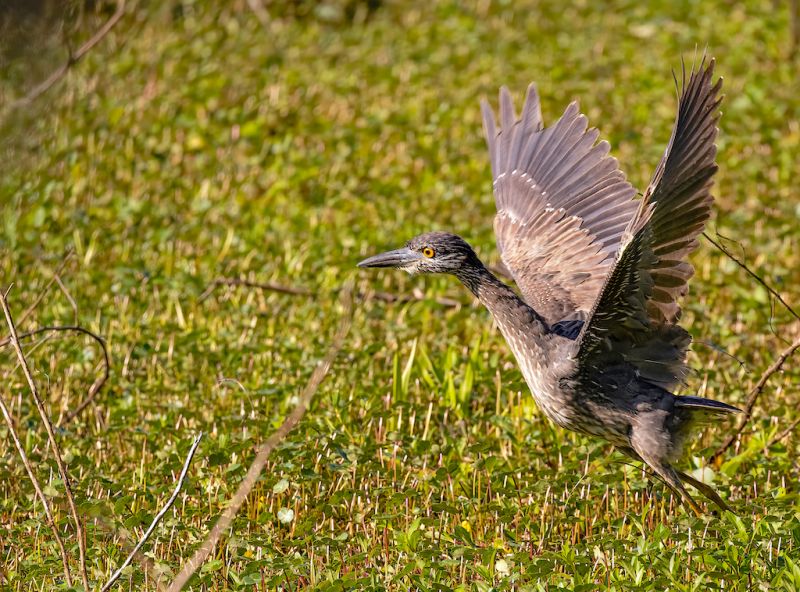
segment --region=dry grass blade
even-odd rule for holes
[[[233,497],[205,540],[183,567],[169,588],[167,592],[177,592],[181,590],[199,567],[203,564],[213,550],[223,533],[228,530],[236,515],[255,484],[263,469],[270,454],[289,432],[300,422],[320,384],[327,374],[335,358],[342,346],[345,337],[350,327],[350,318],[351,304],[347,288],[344,295],[345,311],[330,348],[324,359],[316,366],[300,397],[299,402],[277,430],[259,447],[257,454]]]
[[[147,541],[163,517],[173,505],[181,490],[187,474],[188,470],[197,448],[203,436],[201,431],[196,437],[189,451],[173,493],[165,505],[154,518],[147,530],[123,563],[112,575],[106,584],[102,587],[101,592],[107,592],[119,578],[124,570],[132,561],[136,555]]]
[[[89,590],[88,576],[86,569],[86,554],[83,528],[77,510],[68,474],[57,442],[54,433],[52,424],[42,401],[23,352],[12,316],[8,305],[7,298],[8,290],[0,295],[0,301],[11,336],[11,340],[28,383],[41,418],[47,432],[49,442],[56,461],[65,490],[76,531],[76,535],[80,557],[80,570],[84,589]]]
[[[46,515],[48,525],[51,530],[59,548],[60,553],[62,560],[65,578],[68,585],[72,587],[72,580],[69,568],[68,560],[65,548],[55,523],[49,504],[37,479],[14,427],[13,420],[2,397],[0,395],[0,407],[8,428],[10,434],[19,453],[27,473],[36,493],[42,504]]]

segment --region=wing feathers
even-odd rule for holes
[[[510,94],[504,86],[499,96],[501,131],[496,131],[493,113],[486,103],[482,105],[485,132],[492,162],[493,183],[498,214],[494,222],[497,240],[503,261],[519,286],[526,300],[551,324],[576,313],[587,314],[597,296],[610,267],[622,236],[636,210],[635,191],[618,168],[617,161],[609,156],[609,144],[599,141],[599,131],[588,128],[588,121],[575,102],[570,103],[553,126],[543,129],[540,102],[534,85],[529,85],[520,119],[516,117]]]
[[[687,84],[684,65],[678,111],[669,143],[636,214],[624,233],[622,249],[589,319],[578,338],[580,343],[578,355],[583,367],[597,368],[600,359],[606,364],[623,363],[632,364],[642,377],[665,388],[673,387],[685,374],[685,352],[689,342],[689,335],[675,324],[680,317],[679,299],[686,294],[694,268],[683,259],[697,247],[697,238],[709,218],[713,199],[711,194],[712,178],[717,169],[715,140],[717,133],[720,81],[712,84],[714,59],[707,63],[703,60],[698,71],[692,70]]]
[[[543,124],[540,101],[535,84],[530,84],[527,89],[526,96],[521,119],[523,129],[537,132],[541,130]]]

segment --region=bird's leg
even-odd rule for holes
[[[701,507],[695,501],[686,489],[674,469],[668,465],[660,463],[656,464],[645,461],[664,481],[694,512],[698,517],[702,517],[704,513]]]
[[[679,478],[693,486],[721,509],[730,512],[735,513],[733,509],[724,501],[712,487],[680,471],[675,471]]]

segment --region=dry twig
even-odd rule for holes
[[[315,368],[296,406],[276,431],[261,445],[255,458],[233,497],[203,543],[195,552],[191,559],[185,563],[182,569],[168,589],[168,592],[179,592],[203,562],[207,559],[224,532],[228,530],[236,515],[255,484],[263,469],[270,454],[281,441],[301,420],[320,384],[328,372],[342,345],[350,325],[350,309],[349,296],[345,294],[346,305],[344,315],[327,355]]]
[[[55,70],[43,81],[37,85],[25,96],[12,103],[12,108],[27,105],[31,103],[48,90],[57,82],[66,75],[70,68],[78,62],[96,45],[109,33],[122,17],[125,11],[126,0],[119,0],[115,12],[97,32],[74,52],[69,50],[67,61],[61,66]]]
[[[136,541],[131,539],[131,532],[126,529],[119,529],[116,525],[111,523],[107,516],[97,515],[94,518],[94,525],[97,532],[102,532],[111,537],[116,537],[121,547],[126,551],[131,552],[133,545]],[[134,558],[139,564],[145,574],[145,583],[154,585],[158,592],[167,592],[161,581],[163,576],[155,572],[155,561],[140,551],[134,554]]]
[[[199,297],[199,301],[202,301],[209,297],[218,286],[238,286],[255,288],[263,290],[291,295],[308,296],[314,295],[312,291],[305,288],[299,287],[286,286],[270,282],[256,282],[241,278],[217,278],[210,283]]]
[[[16,321],[18,325],[22,325],[42,301],[44,297],[54,283],[56,283],[57,279],[61,274],[68,263],[74,255],[74,251],[70,248],[67,252],[49,281],[39,293],[33,302],[22,314]]]
[[[768,448],[775,444],[779,442],[791,434],[798,425],[800,425],[800,417],[798,417],[785,429],[781,432],[772,438],[767,445],[767,449]]]
[[[52,424],[43,403],[22,350],[16,328],[8,305],[7,298],[8,290],[0,295],[0,301],[11,336],[11,340],[28,383],[35,402],[48,436],[51,449],[54,455],[65,490],[75,527],[80,559],[80,570],[84,589],[89,590],[88,576],[86,569],[86,553],[83,529],[77,510],[68,474],[55,437]]]
[[[789,345],[763,374],[748,395],[745,406],[744,415],[737,429],[731,434],[726,439],[715,451],[710,458],[710,462],[714,462],[730,448],[743,431],[752,416],[752,412],[758,398],[770,377],[781,369],[786,360],[800,347],[800,337],[795,342]],[[800,322],[800,315],[785,301],[781,295],[762,278],[721,244],[704,232],[703,236],[727,257],[735,263],[777,299],[788,312]],[[789,427],[789,433],[795,427]]]
[[[100,592],[107,592],[119,578],[124,570],[132,561],[136,555],[147,541],[163,517],[173,505],[181,490],[184,482],[191,462],[203,435],[201,431],[196,437],[190,449],[172,495],[159,513],[154,518],[149,527],[142,537],[123,563],[102,588]]]
[[[739,426],[710,457],[710,463],[714,463],[717,459],[729,449],[743,431],[752,416],[752,412],[759,397],[770,377],[781,369],[786,360],[793,355],[796,350],[800,347],[800,337],[799,337],[777,357],[773,363],[761,376],[756,384],[749,393],[744,408],[744,415]]]
[[[796,319],[800,321],[800,317],[775,289],[768,285],[766,281],[753,271],[742,261],[736,257],[720,243],[711,238],[708,234],[704,232],[703,236],[725,255],[733,261],[760,284],[782,304]]]
[[[62,560],[65,578],[68,585],[72,587],[72,581],[66,551],[62,540],[59,534],[48,502],[43,492],[21,444],[15,429],[12,418],[2,396],[0,396],[0,407],[11,435],[33,487],[44,508],[48,525],[51,530],[59,548]]]
[[[73,311],[74,319],[74,323],[76,326],[79,322],[79,315],[78,308],[77,304],[58,274],[57,273],[54,277],[60,289],[70,304]]]
[[[103,375],[97,378],[90,388],[86,397],[76,408],[69,412],[59,424],[60,425],[70,422],[86,408],[96,397],[107,381],[110,375],[110,358],[105,340],[103,338],[89,330],[77,325],[71,326],[47,326],[23,333],[18,335],[19,340],[39,334],[49,332],[77,332],[91,337],[100,347],[102,351],[104,360],[104,370]],[[0,340],[0,348],[4,347],[12,341],[10,337]]]
[[[311,297],[318,294],[308,288],[282,285],[270,282],[257,282],[241,278],[217,278],[208,285],[199,298],[201,302],[209,297],[218,286],[236,286],[253,288],[290,295]],[[357,299],[366,300],[374,299],[389,303],[404,303],[428,300],[424,294],[416,292],[410,295],[400,295],[379,291],[357,292]],[[444,297],[432,299],[439,305],[455,308],[465,306],[465,303],[455,299]]]

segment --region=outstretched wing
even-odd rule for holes
[[[632,200],[636,192],[619,169],[616,160],[608,155],[609,144],[598,141],[597,129],[587,129],[587,121],[575,102],[569,105],[560,119],[551,127],[543,128],[539,99],[534,85],[529,85],[521,116],[517,120],[509,92],[504,86],[500,92],[500,114],[501,130],[497,131],[492,110],[486,102],[482,102],[485,133],[490,154],[497,211],[494,225],[501,257],[526,300],[549,324],[583,318],[589,313],[613,264],[623,234],[638,207],[638,202]]]
[[[687,85],[684,72],[678,112],[670,141],[637,213],[626,232],[621,251],[588,321],[579,337],[578,357],[582,367],[596,369],[621,364],[632,365],[642,378],[665,388],[671,388],[685,376],[685,354],[691,339],[687,332],[675,324],[681,315],[677,300],[687,292],[687,282],[695,270],[684,258],[697,247],[697,239],[710,215],[712,177],[718,168],[715,163],[720,81],[712,85],[714,61],[703,61],[698,71],[692,71]]]

